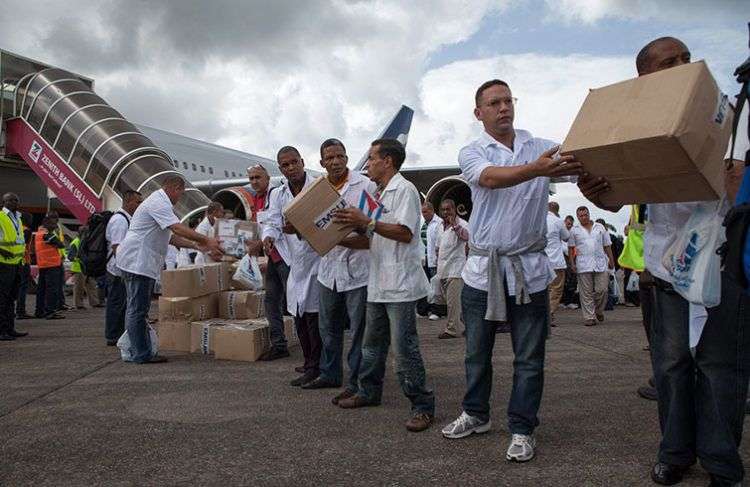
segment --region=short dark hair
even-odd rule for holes
[[[346,153],[346,149],[344,145],[339,139],[334,138],[330,138],[328,139],[327,139],[321,144],[320,149],[320,154],[322,159],[323,157],[323,152],[326,148],[334,146],[338,146],[341,147]]]
[[[576,209],[576,213],[578,213],[580,211],[584,210],[588,212],[589,212],[589,210],[587,206],[580,206]]]
[[[569,220],[567,219],[574,220],[574,217],[571,215],[567,215],[564,219],[565,220]]]
[[[141,193],[135,190],[130,189],[132,190],[128,190],[124,191],[122,198],[123,198],[123,202],[128,201],[134,197],[139,196],[141,196]]]
[[[175,174],[171,174],[166,177],[162,183],[162,187],[170,186],[171,187],[178,187],[185,188],[185,180],[182,175]]]
[[[283,146],[277,153],[277,157],[276,155],[277,163],[281,156],[287,153],[293,152],[293,153],[297,154],[297,156],[301,157],[300,153],[295,147],[291,146]]]
[[[206,213],[209,213],[218,210],[224,211],[224,208],[221,202],[215,201],[213,201],[207,206]]]
[[[371,143],[372,147],[378,146],[378,153],[381,158],[390,157],[396,170],[400,169],[405,159],[406,153],[403,144],[399,141],[395,139],[378,139]]]
[[[493,79],[488,81],[487,81],[480,85],[476,92],[475,97],[475,103],[476,107],[479,107],[482,96],[484,91],[489,88],[496,85],[504,86],[510,89],[509,85],[504,81],[497,79]]]
[[[639,75],[644,72],[650,59],[650,50],[657,44],[663,42],[670,41],[678,43],[684,46],[685,44],[680,40],[674,37],[669,36],[665,36],[653,40],[646,44],[639,52],[636,57],[636,68]]]

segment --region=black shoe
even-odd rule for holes
[[[19,320],[30,319],[34,316],[23,313],[25,314],[20,314],[16,315],[16,319]]]
[[[658,401],[658,395],[656,389],[652,387],[648,386],[642,386],[637,389],[638,395],[643,398],[649,400],[654,401]]]
[[[443,332],[438,335],[438,339],[450,339],[459,338],[455,335],[451,334],[447,332]]]
[[[712,474],[710,474],[710,482],[709,487],[742,487],[742,481],[733,481],[729,479]]]
[[[511,331],[511,325],[508,323],[501,323],[497,325],[496,329],[496,333],[510,333]]]
[[[294,368],[294,371],[298,373],[302,374],[306,371],[305,370],[304,366],[298,366]]]
[[[46,321],[47,320],[56,320],[65,319],[65,316],[59,313],[59,312],[55,312],[45,316]]]
[[[278,359],[285,358],[290,356],[288,350],[278,350],[273,348],[268,350],[261,355],[259,359],[261,361],[270,361]]]
[[[689,468],[658,462],[653,467],[651,471],[651,477],[654,482],[663,485],[673,485],[682,481],[684,472]]]
[[[8,334],[0,334],[0,341],[12,341],[16,339],[16,337],[12,335]]]
[[[317,389],[334,388],[338,388],[342,385],[323,379],[321,376],[309,382],[301,384],[301,389]]]
[[[107,340],[106,343],[107,346],[116,346],[117,344],[117,340]]]
[[[168,360],[165,356],[156,355],[146,361],[140,363],[143,363],[141,364],[159,363],[163,363],[168,362]]]
[[[18,338],[23,337],[28,335],[28,332],[20,332],[13,330],[11,330],[8,334],[16,338]]]
[[[299,387],[310,382],[314,380],[318,377],[319,373],[312,371],[308,371],[299,377],[289,382],[291,386]]]

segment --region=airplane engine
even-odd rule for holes
[[[216,192],[211,199],[222,203],[225,210],[233,213],[235,218],[246,220],[252,213],[253,206],[250,192],[246,188],[239,186],[222,189]]]
[[[471,191],[465,179],[458,175],[446,177],[435,183],[428,191],[425,200],[432,203],[438,213],[441,202],[446,199],[452,199],[456,204],[458,215],[463,219],[468,220],[472,208]]]

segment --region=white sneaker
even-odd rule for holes
[[[532,435],[513,434],[511,441],[506,454],[506,460],[516,462],[526,462],[532,459],[535,454],[534,450],[536,445],[536,441]]]
[[[574,309],[574,310],[579,308],[579,306],[573,303],[569,304],[568,307],[570,309]]]
[[[440,319],[437,315],[433,313],[434,314],[430,314],[428,318],[431,321],[436,321]]]
[[[488,432],[491,428],[491,421],[489,420],[485,422],[478,418],[470,415],[463,411],[460,416],[454,421],[443,428],[442,431],[443,436],[450,439],[456,439],[465,437],[475,433],[479,434]]]

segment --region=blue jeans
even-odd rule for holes
[[[381,402],[386,363],[390,343],[394,341],[394,349],[396,356],[396,373],[403,392],[412,401],[412,412],[434,414],[434,396],[432,391],[426,389],[426,374],[419,347],[419,341],[416,326],[416,301],[409,302],[389,303],[367,302],[366,323],[362,347],[362,362],[360,372],[360,388],[358,395],[371,404],[377,404]]]
[[[694,354],[689,351],[689,318],[688,303],[664,281],[656,279],[653,289],[654,307],[651,326],[651,350],[655,381],[659,399],[658,404],[662,440],[659,446],[658,461],[683,466],[692,465],[698,456],[703,467],[710,473],[738,482],[745,476],[742,461],[737,449],[741,440],[750,368],[750,298],[730,279],[722,275],[721,305],[708,309],[708,318]]]
[[[341,384],[343,379],[344,326],[348,315],[352,340],[347,359],[349,370],[347,390],[357,393],[358,389],[358,379],[362,356],[362,343],[365,327],[367,288],[366,286],[343,292],[336,292],[319,283],[319,329],[323,347],[320,362],[320,375],[322,379],[337,384]]]
[[[127,292],[127,299],[125,325],[131,344],[132,361],[138,363],[148,362],[152,357],[147,319],[154,287],[155,280],[145,276],[123,272],[123,276]]]
[[[106,301],[105,328],[105,339],[109,341],[116,341],[125,332],[125,320],[127,301],[127,293],[124,278],[108,273],[106,275],[108,294]]]
[[[511,327],[511,338],[514,355],[513,385],[507,411],[509,431],[513,434],[531,435],[539,423],[538,414],[543,391],[545,344],[548,331],[548,291],[531,294],[531,303],[518,305],[513,297],[508,297],[508,315]],[[466,413],[486,421],[490,419],[490,399],[492,384],[492,357],[495,340],[495,328],[499,322],[488,321],[484,319],[487,307],[487,292],[465,285],[462,291],[462,305],[466,334],[466,346],[465,361],[467,390],[463,400],[463,408]]]
[[[277,351],[282,352],[288,349],[287,341],[284,332],[283,314],[286,309],[286,289],[289,272],[289,266],[282,260],[275,264],[269,257],[264,281],[266,291],[264,299],[264,306],[267,318],[270,328],[270,336],[271,346]]]

